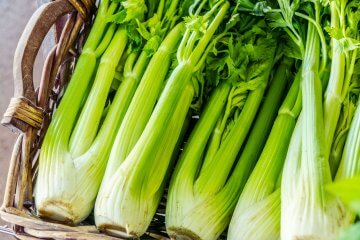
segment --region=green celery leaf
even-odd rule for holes
[[[266,15],[267,19],[269,22],[269,26],[272,28],[284,28],[288,26],[288,24],[282,16],[281,13],[275,12],[271,12]]]
[[[109,22],[120,23],[118,24],[123,23],[136,19],[143,20],[144,16],[147,11],[147,7],[144,1],[145,0],[132,0],[120,1],[118,0],[114,2],[121,3],[121,7],[120,11],[116,13],[109,17],[108,16],[108,20]]]
[[[360,41],[352,38],[346,37],[339,39],[338,41],[337,39],[338,44],[337,45],[336,51],[343,53],[349,51],[351,51],[360,47]]]
[[[348,3],[346,7],[346,14],[348,26],[356,36],[358,34],[358,24],[360,20],[360,1],[358,0],[353,0]],[[351,36],[354,37],[356,37],[355,36]]]
[[[191,6],[192,5],[194,4],[194,0],[183,0],[180,5],[179,12],[179,16],[184,17],[189,15],[189,10]]]
[[[296,10],[299,8],[300,2],[299,0],[295,0],[291,2],[292,1],[286,0],[278,0],[279,5],[282,12],[282,15],[285,21],[290,25],[292,25],[292,20]]]
[[[226,24],[226,28],[227,32],[229,30],[237,24],[241,19],[239,14],[237,13],[235,14],[233,14],[230,18],[228,22]]]
[[[142,22],[137,21],[138,27],[137,29],[139,33],[144,39],[148,40],[150,39],[152,35],[151,34],[146,28],[146,27],[145,23],[140,23]]]
[[[264,16],[264,14],[270,10],[270,8],[267,3],[266,1],[259,1],[261,2],[257,2],[254,7],[253,12],[252,14],[256,16]]]
[[[344,36],[341,30],[342,29],[327,26],[326,28],[325,26],[325,29],[331,37],[337,40],[339,40],[343,38],[344,38]]]
[[[282,45],[281,43],[280,47],[285,56],[289,56],[288,57],[301,60],[302,58],[302,54],[298,46],[294,41],[292,41],[288,35],[284,35],[286,36],[283,36]]]
[[[187,29],[191,30],[192,31],[200,32],[205,33],[205,32],[207,28],[207,21],[204,21],[204,20],[203,16],[186,16],[188,17],[184,17],[184,19]]]
[[[134,51],[139,51],[141,48],[141,44],[142,46],[143,39],[138,30],[138,26],[135,21],[133,21],[126,24],[126,28],[128,33],[129,41],[130,39],[131,46]]]
[[[155,35],[155,36],[149,39],[145,45],[143,49],[146,52],[150,55],[153,55],[157,50],[161,42],[161,38],[159,36]]]
[[[126,18],[126,11],[121,11],[109,17],[108,20],[110,22],[119,23],[119,24],[124,22]]]
[[[147,7],[144,1],[145,0],[127,0],[122,2],[122,5],[126,11],[126,16],[127,14],[125,21],[128,21],[134,19],[143,19],[145,14],[147,11]]]

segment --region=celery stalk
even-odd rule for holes
[[[298,217],[294,212],[292,219],[286,219],[288,222],[284,228],[282,236],[285,239],[291,239],[295,237],[320,235],[325,237],[331,235],[327,226],[328,222],[321,216],[324,215],[323,208],[325,201],[325,197],[323,189],[323,185],[331,181],[330,171],[327,160],[325,158],[325,141],[322,105],[322,94],[320,78],[318,74],[319,62],[319,38],[315,28],[310,22],[308,28],[306,46],[302,72],[303,114],[301,156],[301,167],[297,176],[298,182],[303,188],[297,197],[296,203],[300,205],[295,208],[303,211]],[[290,205],[286,190],[282,192],[284,206]],[[302,194],[307,194],[308,201],[300,200]],[[287,181],[292,180],[283,178],[283,184]],[[289,208],[285,210],[285,215],[287,211],[295,211]],[[296,224],[298,226],[295,230]]]
[[[341,109],[343,100],[343,92],[346,88],[345,83],[345,63],[346,57],[345,53],[337,50],[339,47],[339,43],[336,39],[332,39],[332,51],[331,72],[325,95],[324,100],[324,119],[325,127],[326,149],[325,157],[329,158],[337,124],[339,119]],[[330,3],[331,15],[331,28],[341,28],[344,23],[344,15],[339,13],[339,7],[342,8],[344,7],[342,3],[339,4],[335,1]],[[330,164],[332,175],[334,175],[339,163],[330,161]]]
[[[281,198],[280,187],[273,192],[264,198],[256,202],[249,208],[243,209],[241,215],[237,216],[237,222],[241,225],[237,225],[237,231],[235,230],[234,234],[228,235],[228,239],[246,239],[261,240],[265,239],[270,240],[279,240],[281,207],[280,206]]]
[[[183,24],[179,24],[170,32],[161,44],[159,48],[150,61],[141,80],[119,130],[116,137],[112,150],[105,175],[105,182],[107,176],[111,177],[116,170],[128,155],[140,136],[146,124],[149,119],[159,95],[165,79],[170,67],[171,55],[177,46],[181,36],[183,28]]]
[[[92,101],[86,101],[78,120],[72,133],[69,144],[69,150],[73,158],[79,157],[87,151],[96,136],[102,113],[99,109],[104,109],[105,104],[110,87],[115,74],[115,69],[126,46],[127,42],[127,33],[124,28],[120,28],[116,32],[108,47],[101,58],[92,89],[89,94],[88,99],[92,99]],[[92,121],[88,121],[91,117]],[[87,132],[83,130],[87,128]]]
[[[95,135],[99,127],[100,120],[110,86],[115,70],[116,64],[119,60],[125,46],[127,40],[126,31],[120,29],[115,35],[109,47],[105,52],[100,61],[105,63],[100,65],[98,72],[92,88],[78,120],[68,147],[69,136],[71,129],[71,125],[74,118],[70,120],[71,113],[65,109],[60,107],[67,104],[67,99],[74,99],[71,94],[79,94],[75,88],[73,93],[70,85],[60,105],[48,130],[43,145],[39,165],[39,172],[35,192],[36,203],[38,214],[43,217],[47,217],[61,221],[76,223],[82,221],[91,211],[104,172],[110,148],[106,145],[112,142],[113,137],[106,136],[107,140],[103,139],[99,142],[98,138],[105,137],[100,134],[106,126],[109,129],[109,125],[104,124],[100,128],[99,134]],[[120,115],[114,119],[118,120],[110,124],[116,126],[121,119]],[[118,106],[120,109],[127,106]],[[119,90],[120,93],[129,95]],[[88,121],[91,116],[93,121]],[[108,64],[115,61],[115,64]],[[117,51],[113,51],[115,46]],[[108,117],[113,116],[108,113]],[[80,181],[75,181],[75,178]],[[93,169],[95,165],[97,168]]]
[[[344,216],[345,209],[338,204],[338,200],[330,197],[325,191],[325,185],[332,181],[329,163],[326,157],[326,146],[322,105],[322,94],[321,83],[318,71],[319,67],[319,37],[317,31],[311,22],[308,26],[307,39],[305,53],[302,68],[302,91],[303,109],[302,113],[300,134],[294,134],[293,138],[299,138],[293,142],[299,142],[295,157],[288,157],[286,161],[292,161],[295,163],[289,164],[284,169],[281,198],[282,206],[282,218],[281,239],[288,239],[310,237],[322,239],[332,239],[337,235],[339,230],[349,223]]]
[[[124,11],[119,3],[106,1],[101,2],[94,24],[77,63],[73,75],[45,136],[40,155],[38,176],[36,182],[34,193],[36,208],[39,216],[72,224],[77,224],[87,217],[92,210],[105,168],[112,143],[115,137],[114,129],[118,128],[132,97],[130,83],[125,81],[119,88],[110,106],[109,110],[105,109],[105,104],[117,65],[124,51],[128,39],[127,32],[123,26],[117,27],[113,24],[108,23],[108,19],[112,17],[115,11]],[[95,76],[94,83],[90,83],[92,76]]]
[[[144,195],[143,199],[137,196],[143,194],[141,188],[130,189],[126,185],[129,183],[123,178],[134,177],[135,173],[129,176],[123,174],[122,172],[132,172],[135,166],[133,161],[125,161],[112,176],[109,180],[113,183],[106,188],[102,187],[102,191],[107,190],[107,198],[97,198],[95,209],[96,223],[99,228],[112,234],[124,237],[135,236],[141,236],[151,221],[154,214],[158,203],[163,194],[163,189],[165,181],[158,182],[158,187],[154,186],[154,192],[150,195]],[[172,116],[170,122],[162,139],[158,142],[161,146],[176,145],[177,138],[172,137],[175,134],[180,134],[182,127],[178,122],[184,122],[188,111],[183,105],[179,105]],[[170,159],[174,151],[170,146],[166,148],[160,148],[153,152],[154,159]],[[182,94],[181,99],[182,103],[186,106],[190,105],[192,100],[193,90],[192,86],[188,85]],[[155,166],[151,170],[155,175],[158,171],[162,173],[164,171]],[[127,192],[110,191],[110,189],[123,189],[127,189]],[[120,223],[126,221],[122,229]],[[129,200],[134,204],[127,204]],[[120,202],[114,206],[113,202]],[[130,191],[138,191],[135,194]],[[127,219],[122,217],[127,215]],[[144,212],[148,213],[145,217]]]
[[[286,86],[286,82],[289,77],[292,61],[289,59],[284,59],[277,68],[276,72],[264,101],[251,132],[244,149],[240,155],[239,162],[234,171],[234,176],[230,177],[237,181],[241,182],[242,189],[248,179],[248,178],[253,171],[254,166],[262,154],[264,145],[267,146],[268,136],[270,139],[269,132],[271,134],[273,131],[271,126],[276,124],[278,109],[282,99],[282,94]],[[281,106],[280,111],[282,112],[285,106]],[[295,86],[291,87],[295,89]],[[291,92],[295,90],[290,90]]]
[[[239,118],[236,122],[223,144],[218,150],[211,162],[207,164],[205,168],[201,170],[200,174],[195,183],[195,190],[201,194],[214,194],[220,190],[225,184],[232,167],[233,161],[219,161],[225,157],[231,159],[235,159],[241,146],[244,142],[248,132],[249,132],[252,122],[255,117],[256,113],[255,109],[258,109],[265,90],[265,86],[262,86],[250,93]],[[213,170],[217,168],[217,172]],[[208,180],[212,178],[212,182]]]
[[[259,239],[271,230],[271,239],[278,239],[280,235],[280,190],[277,190],[277,182],[283,166],[291,136],[295,126],[296,120],[301,108],[301,94],[299,94],[300,77],[297,75],[279,111],[263,150],[258,161],[247,182],[241,194],[231,221],[228,235],[229,239]],[[269,214],[265,216],[270,219],[265,219],[265,217],[258,208],[264,207],[263,203],[279,203],[274,210],[273,215]],[[258,221],[266,225],[268,220],[273,224],[265,228],[261,227],[262,230],[255,232],[251,225],[254,221]],[[279,194],[273,194],[276,190]],[[274,199],[277,195],[279,199]],[[265,220],[263,223],[261,220]]]
[[[197,30],[187,27],[177,52],[178,64],[172,72],[154,108],[152,103],[140,107],[150,108],[151,116],[144,116],[147,125],[138,124],[144,130],[135,133],[141,133],[131,149],[128,154],[124,153],[126,157],[120,164],[116,163],[118,167],[112,177],[118,182],[115,187],[107,188],[106,186],[113,185],[104,180],[95,208],[95,215],[96,225],[104,230],[121,235],[123,231],[127,235],[139,237],[145,232],[159,202],[159,193],[163,191],[164,183],[171,160],[171,156],[181,131],[184,121],[181,117],[176,120],[170,139],[164,140],[168,133],[168,127],[171,123],[176,110],[182,106],[181,111],[188,112],[191,101],[184,101],[183,96],[187,95],[187,99],[192,99],[194,95],[194,89],[189,90],[189,85],[193,72],[203,64],[202,60],[206,54],[206,50],[212,37],[225,16],[229,7],[227,2],[220,1],[203,17],[193,16],[209,23],[204,33],[200,37]],[[107,201],[108,195],[115,196]],[[158,71],[152,68],[148,71]],[[192,39],[189,35],[197,37]]]
[[[303,96],[303,116],[301,120],[301,133],[293,136],[295,142],[299,142],[294,157],[288,157],[282,180],[282,226],[281,235],[282,239],[305,238],[334,239],[340,231],[351,223],[353,216],[338,199],[326,193],[325,187],[332,182],[332,175],[336,173],[338,162],[333,158],[334,148],[337,152],[341,146],[338,141],[343,137],[336,134],[344,134],[340,127],[340,131],[337,130],[339,123],[343,124],[349,116],[340,116],[342,105],[349,92],[353,70],[355,60],[347,43],[341,42],[350,34],[353,27],[357,28],[358,20],[346,19],[346,14],[352,15],[351,8],[345,11],[348,1],[330,1],[331,19],[331,28],[327,29],[332,38],[332,58],[330,77],[324,99],[322,97],[322,88],[320,78],[325,65],[319,68],[320,56],[320,41],[322,33],[319,27],[321,22],[320,15],[320,1],[314,1],[314,18],[305,16],[299,13],[294,14],[308,20],[308,26],[305,52],[303,58],[302,90]],[[323,61],[326,56],[323,51],[322,55]],[[347,30],[346,24],[350,24]]]
[[[342,157],[339,168],[337,171],[335,180],[338,181],[343,179],[350,178],[360,175],[360,109],[359,104],[354,115],[346,142]]]
[[[239,175],[230,172],[233,165],[238,169],[239,164],[235,164],[236,157],[245,140],[259,107],[262,98],[273,61],[272,55],[268,55],[267,58],[255,61],[250,63],[248,76],[251,80],[247,79],[234,86],[230,85],[229,81],[222,82],[213,92],[194,129],[188,141],[177,165],[170,184],[166,214],[166,225],[168,233],[172,238],[211,239],[217,239],[227,226],[237,198],[242,187]],[[276,91],[286,82],[282,82],[281,74],[279,73],[269,96],[269,100],[264,105],[268,106],[272,100],[275,107],[264,108],[260,115],[261,120],[269,121],[272,112],[276,112],[276,103],[281,97],[281,91]],[[237,103],[239,107],[239,114],[233,114],[233,103],[244,94],[243,104]],[[256,127],[256,132],[263,132],[268,123],[263,124],[263,122]],[[276,46],[269,44],[268,49],[274,52]],[[251,72],[254,68],[264,70],[257,71],[254,77]],[[248,148],[248,151],[256,152],[259,148]],[[234,118],[233,125],[227,123]],[[229,55],[236,56],[236,50]],[[267,39],[268,43],[272,40]],[[241,47],[235,44],[234,46]]]
[[[357,206],[359,199],[356,193],[356,189],[350,189],[355,187],[356,184],[352,182],[351,183],[352,179],[358,177],[360,174],[360,107],[357,107],[354,117],[351,124],[339,167],[337,171],[335,179],[333,183],[326,186],[328,191],[334,195],[339,196],[343,200],[345,204],[351,206],[353,210],[358,210]],[[355,213],[347,209],[341,201],[336,207],[346,208],[347,211],[343,213],[343,219],[346,219],[347,223],[351,223],[354,222],[356,216]]]

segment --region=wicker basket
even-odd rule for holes
[[[95,0],[55,0],[39,8],[30,19],[21,37],[15,54],[14,65],[14,77],[15,93],[2,120],[2,124],[9,127],[20,134],[15,144],[11,158],[3,204],[0,211],[1,218],[12,224],[12,229],[0,227],[0,231],[12,234],[20,239],[84,239],[88,240],[99,239],[119,239],[99,232],[89,219],[78,226],[68,226],[63,224],[42,220],[34,214],[34,202],[32,196],[33,183],[37,173],[37,163],[42,140],[51,118],[52,112],[59,100],[64,86],[72,72],[75,61],[78,55],[95,11]],[[33,69],[35,58],[46,35],[54,24],[56,29],[56,44],[51,50],[45,61],[39,88],[35,90],[33,80]],[[167,239],[164,223],[164,217],[165,205],[163,200],[144,239]]]

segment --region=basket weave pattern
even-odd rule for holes
[[[49,124],[53,112],[61,97],[65,85],[70,78],[75,63],[95,12],[95,0],[56,0],[43,6],[37,10],[29,21],[19,41],[14,60],[14,77],[15,93],[1,122],[4,125],[9,127],[20,134],[13,148],[5,191],[4,201],[0,211],[1,218],[12,224],[12,232],[17,238],[30,240],[35,239],[85,239],[89,240],[98,239],[119,239],[98,232],[95,226],[84,223],[80,226],[69,226],[40,219],[34,214],[34,204],[32,196],[33,183],[36,177],[39,153],[43,137]],[[33,80],[33,68],[36,56],[47,33],[54,24],[56,31],[56,43],[49,53],[45,61],[39,88],[35,90]],[[145,238],[163,239],[167,236],[165,232],[164,221],[165,201],[162,201],[154,219]],[[0,231],[10,233],[9,229],[0,229]]]

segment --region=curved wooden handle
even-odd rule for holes
[[[36,98],[33,81],[33,71],[35,59],[45,37],[54,23],[62,16],[75,10],[72,4],[70,4],[68,0],[58,0],[42,6],[34,13],[26,26],[20,39],[15,53],[13,71],[14,77],[15,97],[24,97],[34,103],[36,102]]]
[[[8,109],[7,109],[1,122],[3,125],[7,126],[16,131],[19,130],[24,133],[28,128],[30,126],[34,128],[40,128],[43,120],[43,110],[37,106],[36,98],[37,98],[34,88],[33,77],[33,72],[35,60],[42,43],[49,30],[60,17],[75,10],[74,6],[67,0],[56,0],[40,7],[32,16],[25,28],[19,41],[17,48],[15,52],[13,70],[15,91],[14,96],[11,100]]]

